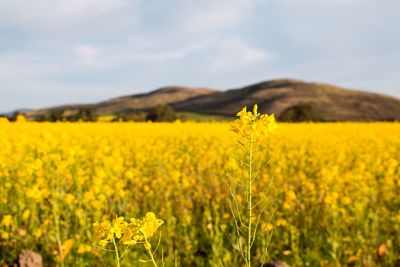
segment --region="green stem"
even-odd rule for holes
[[[252,228],[252,178],[252,171],[253,173],[252,167],[253,147],[253,134],[252,134],[250,139],[249,156],[249,173],[247,189],[248,205],[248,220],[249,220],[248,224],[248,228],[247,249],[247,266],[250,267],[251,265],[251,258]]]
[[[115,243],[115,238],[113,237],[112,239],[115,251],[116,265],[116,267],[120,267],[120,260],[118,248],[116,242]]]
[[[64,257],[63,253],[61,236],[59,224],[59,219],[58,214],[56,210],[56,208],[53,204],[53,215],[56,228],[56,236],[57,244],[60,256],[60,266],[63,267],[64,267]]]
[[[159,267],[158,266],[154,258],[153,254],[151,250],[151,248],[149,248],[146,246],[145,245],[146,250],[150,256],[153,264],[155,267]],[[146,238],[145,237],[145,242],[148,243],[149,243]]]

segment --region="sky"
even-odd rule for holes
[[[262,81],[280,78],[291,78],[327,83],[400,97],[400,1],[396,0],[204,0],[200,1],[174,0],[0,0],[0,113],[22,108],[37,108],[69,103],[93,103],[113,97],[150,91],[166,85],[182,85],[194,87],[208,87],[222,90],[236,88]]]

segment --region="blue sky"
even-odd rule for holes
[[[206,0],[199,1],[179,0],[162,1],[144,0],[0,0],[0,111],[8,111],[20,108],[35,108],[66,103],[94,102],[117,96],[149,91],[165,85],[181,85],[227,89],[238,87],[269,79],[288,77],[310,81],[320,81],[358,89],[373,91],[400,97],[400,1],[396,0]]]

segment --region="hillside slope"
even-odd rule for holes
[[[192,88],[177,86],[171,86],[167,87],[164,87],[148,93],[124,96],[111,99],[95,104],[66,105],[34,110],[30,110],[24,113],[28,118],[36,118],[42,116],[48,116],[55,113],[61,113],[61,116],[70,116],[83,111],[89,111],[92,115],[97,116],[116,114],[127,114],[138,111],[146,111],[158,105],[165,105],[186,100],[195,97],[213,93],[215,92],[215,90],[204,88]]]
[[[139,94],[115,98],[95,104],[79,105],[67,105],[44,109],[25,111],[25,115],[32,119],[49,116],[56,113],[61,117],[89,113],[94,116],[117,114],[129,114],[140,111],[147,111],[158,105],[171,105],[176,111],[216,115],[230,116],[234,115],[244,106],[251,106],[257,102],[262,113],[273,113],[279,118],[284,118],[289,114],[295,113],[305,107],[311,109],[305,112],[313,112],[312,120],[325,121],[367,121],[400,120],[400,99],[379,94],[352,90],[321,83],[307,82],[290,79],[279,79],[259,83],[241,88],[224,91],[218,91],[206,88],[193,88],[174,86],[166,87],[144,94]]]
[[[378,94],[351,90],[320,83],[312,83],[289,79],[279,79],[260,83],[241,88],[194,98],[174,104],[173,107],[179,111],[186,111],[210,114],[227,115],[233,115],[244,106],[251,106],[258,102],[261,111],[265,113],[274,113],[278,117],[286,110],[299,105],[306,104],[312,105],[313,109],[317,112],[320,120],[329,121],[364,121],[387,120],[400,120],[400,100],[395,98]]]

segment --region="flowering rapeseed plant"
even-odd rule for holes
[[[266,195],[269,185],[266,189],[256,192],[256,180],[261,175],[262,165],[262,160],[258,158],[261,150],[259,145],[260,137],[266,137],[275,132],[277,128],[274,115],[258,114],[258,106],[254,104],[253,112],[248,112],[246,106],[236,115],[240,118],[235,121],[232,126],[232,130],[240,136],[236,143],[238,146],[236,158],[239,165],[243,166],[246,171],[245,175],[240,172],[239,178],[235,178],[229,175],[229,189],[234,203],[230,202],[231,212],[235,221],[236,235],[237,242],[233,245],[240,253],[247,266],[251,266],[252,262],[252,248],[256,240],[257,232],[262,214],[266,207]],[[265,247],[261,261],[265,259],[267,252]]]
[[[253,137],[253,142],[258,141],[258,138],[263,135],[267,135],[276,132],[277,126],[275,119],[274,114],[270,115],[258,113],[258,106],[256,103],[253,108],[253,112],[247,111],[247,107],[244,107],[241,111],[236,114],[239,119],[235,120],[232,126],[232,130],[237,133],[242,137],[245,138]]]
[[[139,220],[140,219],[131,218],[128,222],[122,217],[117,217],[110,222],[109,220],[105,220],[100,223],[97,222],[93,224],[94,230],[94,238],[98,241],[100,246],[104,248],[111,243],[114,247],[116,266],[120,266],[120,262],[123,255],[121,255],[118,247],[118,243],[127,246],[141,245],[142,244],[151,258],[151,262],[156,266],[157,266],[154,256],[154,252],[151,248],[150,238],[151,238],[163,223],[163,221],[155,217],[154,213],[148,212],[143,219]]]

